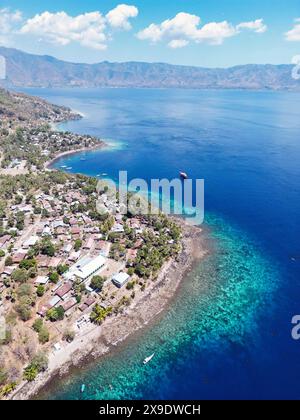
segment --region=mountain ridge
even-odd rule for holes
[[[6,71],[7,77],[5,81],[0,81],[1,85],[7,87],[75,87],[92,88],[101,87],[146,88],[181,88],[214,89],[242,89],[265,90],[289,90],[300,91],[300,81],[292,78],[292,71],[293,65],[283,64],[278,65],[268,64],[256,64],[238,65],[227,68],[212,68],[162,63],[151,63],[134,61],[124,62],[112,62],[104,61],[92,64],[66,62],[48,55],[39,55],[29,54],[16,49],[0,47],[0,53],[6,60]]]

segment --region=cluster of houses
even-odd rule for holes
[[[6,106],[1,106],[1,126],[7,128],[13,128],[16,126],[26,125],[27,128],[34,128],[38,125],[52,123],[58,123],[70,120],[81,119],[80,115],[73,112],[68,108],[60,106],[53,105],[39,98],[13,92],[8,92],[0,88],[0,93],[6,97]]]
[[[38,275],[34,280],[34,286],[45,286],[49,292],[42,298],[37,310],[38,315],[44,317],[50,309],[60,306],[64,309],[66,316],[72,315],[77,308],[84,313],[88,312],[99,299],[98,293],[89,286],[94,275],[102,275],[118,290],[122,289],[130,279],[125,267],[131,265],[137,257],[138,250],[143,244],[143,239],[137,235],[142,234],[145,226],[139,218],[128,219],[126,224],[135,231],[136,239],[133,247],[126,250],[126,259],[118,264],[109,258],[112,243],[106,240],[100,230],[99,223],[93,221],[86,212],[73,214],[70,210],[71,206],[86,202],[86,196],[79,192],[66,188],[67,193],[61,196],[60,194],[53,196],[43,193],[36,194],[34,198],[35,206],[47,211],[47,217],[35,214],[33,205],[23,203],[11,206],[11,212],[23,212],[25,216],[25,226],[23,231],[13,236],[8,234],[0,238],[0,249],[8,250],[11,257],[11,265],[5,265],[0,259],[0,279],[3,281],[10,278],[13,272],[28,255],[29,251],[43,239],[48,238],[55,247],[56,251],[54,256],[38,254],[36,258]],[[117,213],[111,232],[120,234],[121,243],[125,241],[124,234],[124,222],[121,215]],[[61,275],[57,284],[51,286],[49,273],[56,271],[60,266],[67,266],[68,270]],[[84,284],[84,289],[88,292],[82,301],[78,303],[74,289],[74,284]],[[80,246],[75,248],[76,240],[80,240]],[[60,187],[58,184],[57,189],[59,194]]]
[[[94,185],[89,181],[85,184],[87,188],[80,190],[77,183],[82,181],[82,177],[62,177],[64,184],[59,184],[60,174],[57,178],[46,170],[38,174],[38,169],[43,167],[44,163],[62,151],[99,146],[99,140],[89,136],[82,136],[70,133],[61,133],[45,129],[38,129],[42,123],[58,122],[78,117],[67,109],[53,107],[45,102],[22,95],[14,97],[24,110],[24,115],[19,119],[13,115],[3,114],[0,123],[0,140],[5,137],[9,151],[2,150],[0,160],[4,169],[8,168],[8,163],[14,171],[1,174],[14,176],[28,173],[28,182],[23,183],[25,176],[16,182],[19,186],[13,198],[7,200],[5,194],[0,195],[6,205],[1,207],[0,246],[0,304],[5,314],[17,313],[16,326],[25,331],[26,337],[31,337],[44,346],[43,351],[56,340],[61,341],[66,331],[72,331],[74,326],[77,332],[86,326],[91,329],[90,314],[97,303],[105,309],[113,308],[115,312],[129,302],[129,297],[134,298],[138,290],[132,290],[138,281],[141,288],[146,285],[134,273],[139,271],[134,266],[140,249],[144,246],[145,230],[150,227],[142,217],[123,218],[121,208],[116,208],[116,203],[103,193],[102,198],[107,209],[111,216],[107,222],[99,220],[94,210],[98,195],[94,192],[86,194]],[[39,316],[43,318],[50,342],[46,345],[32,327]],[[11,143],[8,134],[20,135],[20,142]],[[11,149],[20,151],[17,159],[12,160]],[[12,364],[17,360],[10,347],[6,349],[11,356]],[[14,335],[23,347],[23,336]],[[21,302],[19,290],[28,295]],[[61,343],[57,342],[54,347],[58,352],[61,348]],[[34,187],[35,176],[39,176],[38,187]],[[22,133],[15,131],[20,124],[23,128]],[[30,168],[37,173],[29,173],[29,162],[33,162]],[[40,180],[45,181],[45,186],[40,189]],[[60,321],[54,325],[49,321]],[[15,171],[20,166],[20,172]]]
[[[58,107],[25,95],[13,94],[15,100],[22,106],[19,110],[18,106],[13,110],[7,110],[0,106],[1,115],[0,128],[0,140],[3,135],[6,141],[10,138],[7,136],[15,134],[17,128],[22,128],[22,145],[19,141],[17,145],[13,139],[8,154],[3,153],[3,164],[4,174],[12,174],[11,170],[14,169],[14,174],[25,172],[30,167],[31,171],[36,171],[38,167],[54,157],[58,154],[63,152],[85,148],[89,149],[102,145],[102,142],[97,138],[87,135],[83,135],[67,132],[54,131],[50,128],[44,129],[39,128],[44,125],[44,127],[68,120],[72,120],[81,118],[81,116],[64,107]],[[22,158],[11,159],[11,154],[12,148],[16,148],[22,152]],[[29,157],[34,153],[36,160],[36,166]],[[31,108],[32,112],[28,112]],[[20,117],[21,113],[25,113]]]
[[[34,129],[29,130],[25,130],[23,133],[23,137],[25,142],[30,142],[30,144],[40,149],[41,155],[47,157],[51,155],[51,153],[58,153],[70,150],[75,150],[81,148],[91,148],[99,144],[99,140],[91,136],[85,135],[80,135],[75,133],[67,132],[49,131]]]

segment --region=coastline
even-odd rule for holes
[[[182,228],[183,235],[182,240],[182,249],[176,260],[172,259],[166,262],[156,280],[148,284],[144,292],[140,291],[131,305],[118,314],[107,318],[101,326],[96,326],[90,322],[84,330],[77,331],[74,341],[70,343],[63,342],[59,351],[52,350],[49,355],[49,362],[47,370],[39,375],[34,382],[21,381],[17,387],[6,399],[13,400],[30,400],[40,392],[44,392],[55,378],[65,376],[69,373],[70,369],[85,365],[109,353],[128,338],[145,328],[150,322],[154,322],[159,315],[169,307],[181,283],[194,266],[198,262],[207,254],[208,250],[203,238],[202,231],[199,227],[191,226],[181,218],[175,218]],[[44,170],[52,171],[57,169],[52,168],[53,164],[63,157],[105,148],[110,146],[99,138],[99,143],[92,146],[73,149],[59,153],[44,164]]]
[[[77,149],[75,149],[63,152],[60,153],[50,160],[46,162],[44,166],[46,170],[56,170],[52,168],[51,167],[55,162],[63,157],[70,156],[82,153],[83,152],[87,152],[95,150],[100,150],[105,148],[109,146],[106,143],[101,140],[99,140],[99,144],[92,147],[88,147]]]
[[[82,366],[108,353],[114,348],[155,320],[161,312],[166,310],[171,303],[182,282],[195,265],[203,259],[209,252],[203,238],[202,229],[191,225],[179,218],[183,232],[182,249],[177,259],[170,260],[165,264],[156,281],[151,283],[141,295],[135,300],[133,304],[121,313],[108,318],[100,327],[90,324],[87,330],[77,336],[73,342],[69,344],[65,343],[60,351],[56,353],[52,352],[49,356],[49,362],[48,369],[37,378],[35,382],[27,382],[23,381],[8,398],[12,400],[29,400],[48,387],[55,378],[67,375],[71,368]]]

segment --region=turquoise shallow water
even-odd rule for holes
[[[204,233],[212,245],[212,251],[190,274],[182,284],[170,307],[149,327],[124,343],[110,355],[104,357],[98,362],[62,381],[56,379],[46,394],[41,394],[39,398],[62,399],[130,399],[151,398],[165,398],[164,390],[171,372],[189,368],[189,361],[197,358],[199,362],[199,381],[209,381],[207,374],[207,367],[216,360],[221,348],[242,350],[245,346],[255,347],[259,339],[258,335],[257,322],[262,313],[273,312],[274,293],[278,286],[279,277],[271,262],[263,258],[253,242],[240,232],[227,224],[220,218],[208,217],[209,232]],[[142,363],[144,357],[155,352],[155,358],[145,367]],[[85,394],[80,393],[80,383],[88,384]],[[205,366],[201,375],[201,363]]]

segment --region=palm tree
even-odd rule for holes
[[[103,308],[97,304],[96,304],[90,316],[90,318],[92,322],[97,324],[100,325],[111,311],[113,309],[109,307],[110,308],[105,309]]]
[[[30,366],[27,366],[24,372],[24,379],[25,379],[30,382],[34,381],[38,373],[38,371],[37,367],[33,365],[28,365]]]

